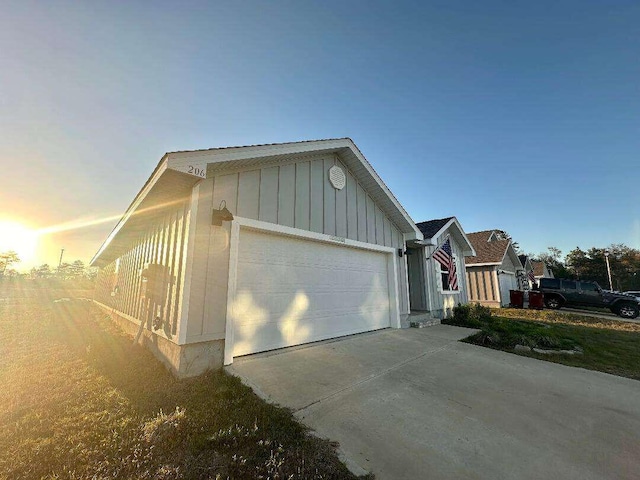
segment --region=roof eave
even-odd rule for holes
[[[94,255],[89,264],[91,266],[96,266],[96,263],[99,262],[100,257],[105,251],[122,228],[137,208],[148,195],[151,191],[162,175],[167,169],[167,154],[165,154],[160,161],[143,187],[131,203],[123,215],[113,229],[96,254]]]

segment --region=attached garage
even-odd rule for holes
[[[389,327],[392,321],[397,324],[398,310],[394,277],[394,249],[363,244],[358,246],[323,242],[302,231],[294,232],[292,228],[286,234],[271,232],[267,224],[263,230],[255,229],[256,222],[251,222],[254,228],[240,228],[236,266],[235,291],[231,291],[227,324],[227,339],[233,338],[233,357]]]
[[[408,241],[423,240],[419,229],[350,139],[339,139],[294,143],[167,153],[91,263],[101,268],[95,301],[142,340],[179,376],[189,376],[233,362],[233,357],[389,327],[398,328],[409,313],[409,296],[405,250]]]

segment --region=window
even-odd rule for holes
[[[576,290],[577,288],[577,286],[576,281],[570,280],[563,280],[562,283],[562,288],[566,290]]]
[[[594,283],[588,282],[580,282],[580,287],[582,291],[591,291],[595,292],[598,291],[597,287]]]
[[[460,273],[457,267],[457,258],[455,254],[453,257],[456,265],[456,269],[458,280],[458,284],[455,289],[451,288],[449,281],[449,273],[448,269],[436,261],[436,264],[439,270],[440,281],[441,287],[441,291],[444,293],[450,292],[455,293],[459,291],[460,279]]]
[[[558,279],[542,278],[540,280],[540,288],[553,289],[559,289],[560,287],[560,280]]]

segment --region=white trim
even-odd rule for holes
[[[167,156],[165,155],[160,162],[143,188],[134,199],[124,214],[118,222],[100,248],[90,261],[88,266],[94,266],[94,262],[100,257],[134,212],[151,191],[159,179],[167,168]]]
[[[389,253],[394,253],[398,250],[395,248],[357,241],[346,238],[329,235],[266,222],[242,217],[235,217],[233,223],[237,223],[240,227],[288,236],[302,238],[327,243],[361,249]]]
[[[470,242],[457,218],[454,216],[429,239],[424,240],[433,240],[438,238],[445,233],[450,226],[455,225],[459,232],[461,236],[464,240],[469,249],[470,250],[463,250],[464,256],[476,256],[476,252],[473,246]],[[435,243],[437,244],[437,240]]]
[[[488,263],[480,263],[466,264],[466,267],[470,268],[471,267],[490,266],[498,266],[502,264],[502,262],[497,263],[495,262],[492,262]]]
[[[425,258],[424,260],[426,272],[425,273],[426,278],[425,279],[425,287],[427,291],[428,297],[428,311],[433,311],[433,304],[431,288],[431,280],[433,277],[432,269],[433,267],[432,262],[429,261],[432,253],[427,256],[425,250]]]
[[[459,277],[458,282],[458,290],[444,290],[442,280],[442,265],[438,261],[434,260],[435,263],[438,268],[436,269],[437,281],[438,290],[440,294],[446,295],[450,295],[461,294],[460,272],[458,265],[458,255],[452,251],[453,258],[456,265],[456,271]]]
[[[224,365],[230,365],[233,361],[234,330],[233,317],[233,299],[235,298],[237,289],[237,277],[238,257],[239,243],[240,223],[237,216],[231,224],[229,255],[228,282],[226,305],[225,337],[224,352]]]
[[[409,277],[408,256],[403,254],[402,258],[399,261],[404,262],[404,266],[405,272],[404,281],[405,291],[407,302],[406,312],[401,312],[404,313],[409,314],[411,309],[410,304]],[[401,249],[402,247],[403,252],[406,251],[407,245],[406,239],[406,235],[402,232],[402,244]]]
[[[389,290],[390,312],[390,326],[393,328],[401,328],[400,312],[398,280],[398,270],[396,261],[395,252],[388,255],[387,264],[387,277]],[[392,279],[388,277],[392,275]]]
[[[192,191],[191,201],[188,215],[184,216],[188,224],[186,229],[187,235],[186,243],[183,240],[183,247],[187,251],[183,250],[184,266],[184,270],[182,276],[182,284],[179,299],[181,303],[176,335],[178,336],[178,344],[182,345],[187,343],[187,326],[189,315],[190,293],[194,256],[197,219],[199,194],[200,184],[196,184]]]
[[[231,224],[229,259],[229,271],[227,297],[227,306],[225,326],[224,365],[229,365],[233,363],[234,326],[233,321],[233,300],[236,294],[237,286],[238,257],[241,228],[251,230],[261,231],[275,234],[364,250],[384,253],[388,254],[387,265],[387,275],[393,275],[392,282],[388,282],[390,309],[390,327],[401,329],[398,280],[398,273],[396,261],[397,248],[382,246],[309,231],[242,217],[235,217]]]

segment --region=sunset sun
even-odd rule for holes
[[[0,221],[0,252],[15,251],[22,262],[29,262],[35,258],[38,241],[38,235],[37,231],[31,229],[19,223],[10,221]]]

